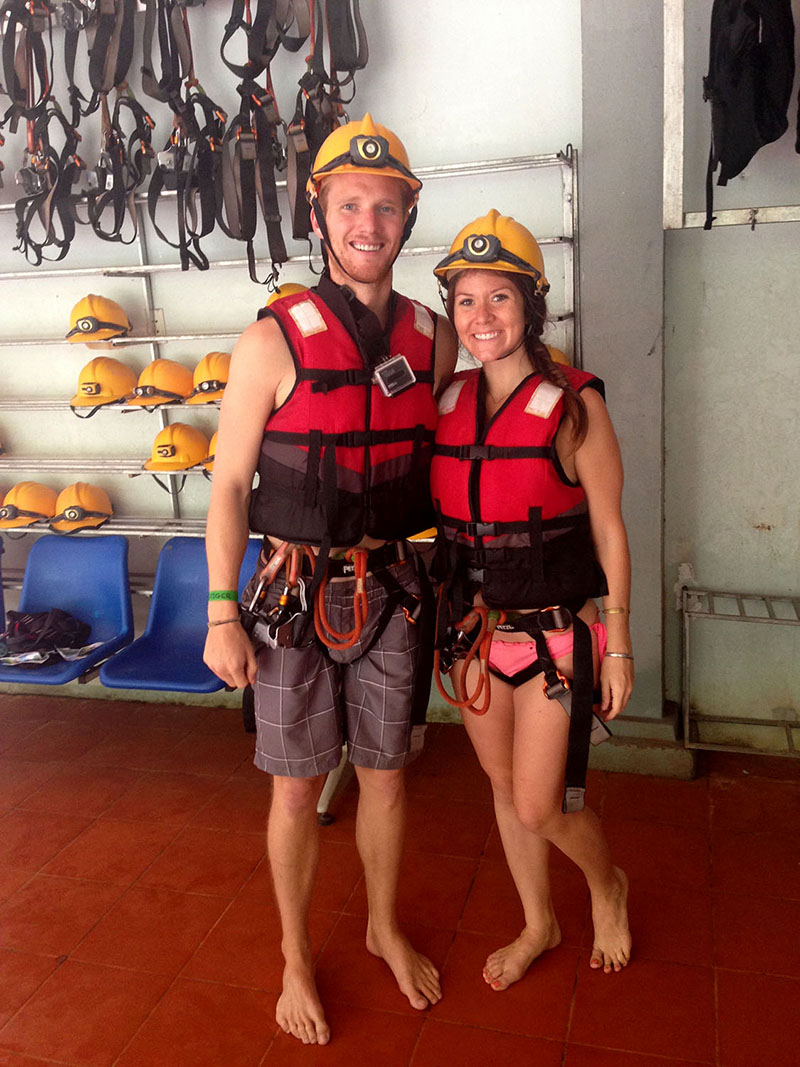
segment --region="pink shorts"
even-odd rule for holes
[[[495,639],[491,643],[489,657],[489,667],[495,669],[499,674],[510,678],[531,666],[538,658],[535,641],[517,642]],[[547,647],[554,660],[571,654],[573,649],[573,631],[563,633],[555,633],[547,639]],[[599,659],[601,663],[607,647],[607,631],[603,622],[597,622],[588,627],[596,635]]]

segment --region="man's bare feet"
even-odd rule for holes
[[[618,972],[624,968],[630,960],[631,946],[631,936],[629,931],[627,911],[628,878],[620,868],[614,867],[615,885],[608,895],[592,894],[592,916],[594,928],[594,943],[590,963],[593,969],[603,969],[604,973]]]
[[[385,932],[378,936],[368,924],[366,943],[367,949],[373,954],[383,959],[392,971],[402,993],[406,995],[412,1007],[422,1010],[438,1002],[442,997],[438,971],[431,961],[416,951],[405,936],[398,930]]]
[[[561,931],[554,917],[550,925],[539,931],[530,930],[526,927],[515,941],[491,954],[487,959],[482,973],[485,981],[493,990],[500,991],[504,990],[524,976],[533,961],[543,953],[557,946],[561,940]]]
[[[327,1044],[330,1038],[330,1030],[326,1022],[323,1009],[316,988],[312,967],[304,965],[291,965],[286,963],[283,976],[283,989],[276,1006],[276,1020],[283,1031],[294,1036],[306,1044]]]

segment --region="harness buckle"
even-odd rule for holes
[[[544,683],[543,688],[546,697],[551,700],[560,698],[571,691],[569,681],[559,673],[557,681],[551,684]]]
[[[562,803],[562,812],[566,814],[582,811],[584,808],[585,788],[579,787],[566,787],[564,791],[564,795]]]
[[[573,622],[573,617],[571,612],[565,607],[558,605],[541,609],[533,615],[538,625],[543,631],[552,631],[563,632],[569,629]]]
[[[33,166],[21,167],[16,173],[15,178],[17,184],[22,185],[25,196],[34,196],[44,192],[46,188],[45,175]]]

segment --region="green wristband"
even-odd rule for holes
[[[210,590],[208,596],[209,602],[214,601],[238,601],[238,594],[237,590]]]

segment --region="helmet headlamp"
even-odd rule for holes
[[[107,512],[84,509],[83,507],[76,505],[65,508],[61,513],[56,515],[51,519],[51,523],[67,521],[72,522],[81,521],[87,518],[107,518],[109,517]]]
[[[389,158],[390,154],[388,141],[383,137],[375,135],[371,136],[359,135],[352,138],[350,142],[350,160],[358,165],[375,166],[382,166]]]
[[[87,335],[96,333],[101,330],[112,330],[118,333],[120,332],[120,327],[118,323],[112,323],[103,321],[93,316],[83,316],[77,320],[74,327],[67,333],[66,338],[81,334]]]
[[[0,520],[14,520],[21,517],[31,518],[37,520],[43,520],[49,518],[49,516],[36,512],[19,508],[13,504],[7,504],[0,507]]]
[[[149,384],[147,385],[137,385],[133,391],[134,396],[139,397],[152,397],[156,396],[175,400],[177,402],[181,402],[186,398],[181,394],[165,390],[155,385]]]
[[[543,278],[542,272],[525,260],[504,248],[497,236],[489,234],[471,234],[465,238],[460,248],[452,252],[437,264],[436,271],[445,270],[452,264],[458,261],[483,265],[490,263],[507,264],[532,275],[537,283]]]

